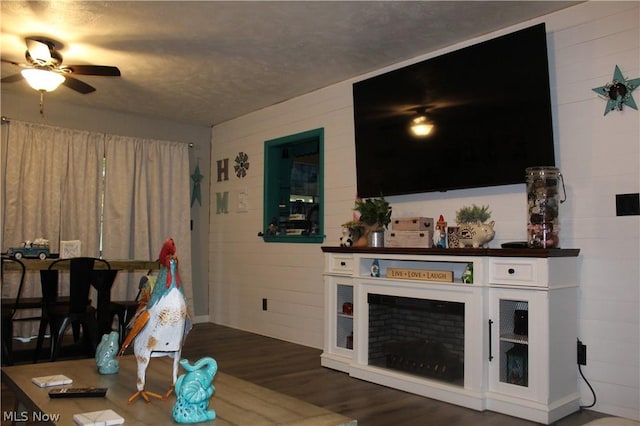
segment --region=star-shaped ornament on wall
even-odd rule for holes
[[[604,115],[607,115],[610,111],[617,110],[622,111],[624,105],[636,110],[638,109],[631,93],[640,85],[640,78],[626,80],[623,76],[618,66],[616,64],[612,81],[602,86],[591,89],[595,92],[603,96],[607,99],[607,103]]]
[[[239,152],[235,159],[235,163],[234,168],[237,178],[244,178],[246,175],[249,168],[248,155],[243,152]]]
[[[193,183],[193,187],[191,199],[191,206],[192,208],[196,200],[201,206],[201,194],[200,183],[204,177],[201,173],[199,167],[199,163],[191,176]]]

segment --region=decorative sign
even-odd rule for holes
[[[237,199],[238,204],[237,207],[237,212],[241,213],[245,213],[248,212],[249,207],[248,206],[249,198],[248,191],[246,188],[239,191],[238,190]]]
[[[219,193],[221,192],[216,193],[216,214],[222,214],[220,213],[226,214],[228,213],[228,209],[229,193],[230,192],[226,191],[222,193]]]
[[[636,110],[638,109],[631,93],[640,85],[640,78],[626,80],[623,76],[618,66],[616,64],[612,81],[602,86],[591,89],[607,99],[607,103],[604,115],[616,109],[622,112],[623,106],[625,104],[631,108]]]
[[[239,152],[235,159],[235,164],[234,168],[237,178],[244,178],[246,175],[250,165],[248,161],[248,155],[243,152]]]
[[[224,180],[225,181],[229,180],[228,175],[228,165],[229,161],[227,157],[226,159],[221,160],[217,160],[217,181],[220,182]]]
[[[391,268],[387,268],[387,278],[393,278],[414,280],[444,282],[453,282],[453,271],[427,270]]]

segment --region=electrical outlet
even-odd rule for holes
[[[580,365],[586,365],[587,363],[587,348],[578,338],[577,345],[577,363]]]
[[[263,311],[267,311],[267,300],[268,299],[264,298],[262,300],[262,309]]]

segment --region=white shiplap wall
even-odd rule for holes
[[[640,77],[640,2],[590,2],[474,40],[412,60],[422,60],[543,21],[547,24],[557,162],[565,178],[569,200],[561,206],[561,246],[580,248],[579,338],[588,346],[588,364],[582,369],[598,395],[596,410],[639,420],[640,400],[640,302],[640,216],[615,216],[615,194],[640,192],[640,113],[629,108],[603,116],[605,104],[591,89],[610,81],[616,64],[627,78]],[[322,347],[323,325],[323,256],[317,244],[264,243],[257,235],[262,225],[263,141],[319,127],[325,128],[325,245],[337,245],[341,223],[350,219],[356,190],[351,84],[349,80],[217,126],[212,129],[211,170],[212,181],[210,235],[210,318],[215,322],[315,347]],[[443,216],[452,222],[456,210],[465,203],[490,204],[497,231],[492,248],[506,241],[525,239],[526,211],[524,184],[502,187],[389,197],[396,216]],[[233,160],[240,150],[249,154],[250,168],[247,178],[239,179],[232,173]],[[230,161],[229,181],[216,182],[216,162],[227,157]],[[229,213],[216,213],[215,193],[229,191]],[[249,194],[249,212],[237,212],[237,193],[242,190]],[[591,404],[592,396],[586,384],[580,380],[583,405]],[[268,311],[262,311],[262,298],[268,298]],[[525,88],[513,96],[527,96]],[[640,90],[633,95],[640,105]]]

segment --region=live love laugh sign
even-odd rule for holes
[[[391,268],[387,268],[387,278],[394,278],[415,280],[443,282],[453,282],[453,271],[425,270],[409,269]]]

